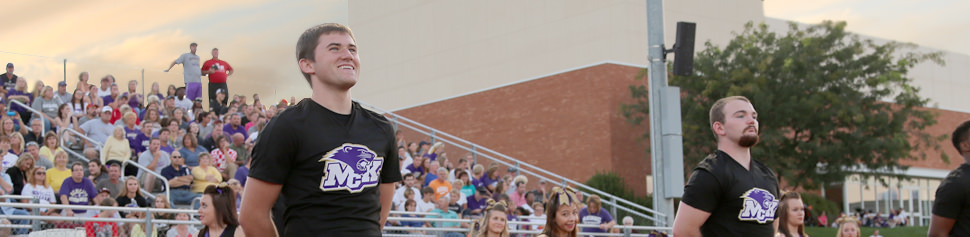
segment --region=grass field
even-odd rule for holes
[[[861,237],[867,237],[873,234],[874,230],[879,230],[880,234],[885,237],[890,237],[903,236],[907,237],[916,236],[926,236],[929,227],[907,227],[885,228],[873,228],[863,227],[861,231]],[[809,236],[822,237],[832,237],[836,236],[837,228],[813,227],[807,227],[806,232]]]

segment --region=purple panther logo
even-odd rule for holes
[[[741,196],[743,199],[743,207],[739,214],[738,219],[742,221],[756,221],[762,224],[766,223],[769,221],[774,221],[778,203],[773,194],[766,190],[758,188],[752,188]]]
[[[364,145],[346,143],[341,146],[334,149],[324,155],[320,162],[325,162],[325,166],[324,175],[321,179],[321,184],[320,189],[324,191],[329,191],[346,190],[352,193],[356,193],[366,188],[373,187],[378,184],[381,170],[384,161],[384,157],[378,157],[377,154]]]

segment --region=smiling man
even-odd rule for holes
[[[271,121],[260,134],[252,153],[251,168],[243,199],[240,220],[247,236],[276,236],[269,212],[277,198],[282,197],[286,212],[277,221],[283,221],[281,234],[287,236],[379,236],[391,206],[395,182],[401,181],[394,132],[386,118],[363,108],[352,100],[350,90],[357,82],[361,66],[356,43],[350,28],[339,24],[329,23],[312,27],[303,33],[297,44],[298,66],[312,89],[311,97],[284,111]]]
[[[674,222],[673,231],[675,236],[753,236],[774,236],[773,223],[777,206],[778,184],[775,174],[763,164],[751,158],[750,150],[759,140],[758,114],[749,100],[739,95],[720,99],[714,103],[710,111],[711,126],[717,141],[717,151],[709,155],[694,168],[688,182]]]

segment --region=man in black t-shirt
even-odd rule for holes
[[[951,136],[951,140],[954,146],[961,155],[964,161],[958,168],[950,172],[938,187],[932,209],[932,216],[928,236],[970,236],[970,193],[968,193],[968,187],[970,187],[970,162],[970,121],[965,121],[954,130]]]
[[[710,111],[711,127],[716,137],[718,150],[701,161],[693,171],[685,188],[684,194],[674,221],[673,231],[675,236],[752,236],[774,236],[773,224],[778,204],[778,184],[775,174],[763,164],[751,158],[750,148],[759,141],[759,126],[755,109],[747,98],[739,96],[733,96],[720,99],[713,105]]]
[[[312,97],[282,112],[267,125],[259,135],[252,152],[250,172],[240,216],[240,222],[247,236],[275,236],[274,225],[269,213],[277,198],[283,198],[284,214],[279,220],[283,222],[281,233],[286,236],[379,236],[391,207],[395,182],[402,181],[401,177],[393,128],[385,117],[363,108],[351,98],[350,89],[357,82],[360,65],[356,43],[349,28],[343,25],[330,23],[313,27],[304,32],[297,44],[298,64],[312,90]]]

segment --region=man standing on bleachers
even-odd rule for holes
[[[190,52],[183,54],[169,65],[171,66],[163,72],[168,72],[175,64],[183,64],[183,73],[186,91],[185,92],[190,101],[201,97],[201,58],[196,54],[197,44],[193,42],[190,45]]]
[[[218,100],[216,95],[218,90],[222,90],[224,93],[228,93],[227,78],[233,74],[234,70],[228,63],[220,59],[219,58],[219,48],[213,48],[211,52],[213,58],[208,60],[202,65],[202,75],[208,75],[209,82],[208,85],[208,96],[210,101],[215,100],[224,107],[227,101],[225,96]]]

